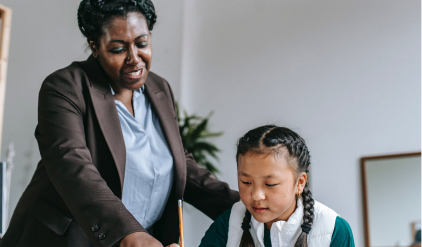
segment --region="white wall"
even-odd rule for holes
[[[270,123],[291,127],[306,139],[312,156],[311,175],[314,198],[332,208],[348,221],[354,233],[356,246],[364,246],[361,183],[359,160],[362,156],[416,151],[421,149],[421,109],[420,105],[421,79],[421,30],[420,21],[421,2],[416,0],[397,1],[391,0],[356,1],[316,1],[224,0],[204,1],[186,0],[182,63],[182,104],[189,112],[205,115],[211,110],[215,112],[211,120],[212,129],[226,133],[215,142],[223,151],[220,156],[221,178],[236,188],[235,144],[237,139],[251,128]],[[190,208],[186,221],[187,246],[197,246],[200,240],[211,221]]]
[[[421,217],[421,156],[417,157],[395,158],[376,160],[368,160],[366,163],[366,169],[368,204],[369,225],[370,239],[371,246],[410,246],[414,241],[411,231],[411,223],[420,223]]]
[[[1,159],[5,160],[6,150],[9,142],[14,142],[16,154],[14,161],[15,166],[12,175],[11,190],[9,212],[9,218],[17,202],[30,180],[40,157],[34,133],[37,122],[37,110],[38,94],[41,84],[45,77],[56,70],[69,65],[72,61],[85,59],[88,55],[84,53],[84,40],[77,27],[76,12],[78,1],[63,1],[45,0],[41,1],[21,0],[2,0],[2,4],[11,8],[13,12],[6,93]]]
[[[178,99],[180,94],[181,66],[182,39],[183,19],[183,14],[184,0],[153,0],[156,9],[157,17],[157,21],[152,32],[153,56],[153,60],[151,70],[166,79],[171,85],[175,98]]]
[[[1,4],[11,8],[13,13],[7,82],[1,158],[5,160],[6,149],[9,142],[14,142],[16,154],[14,161],[15,165],[12,176],[9,217],[15,208],[16,204],[31,178],[40,157],[34,133],[37,122],[37,110],[38,92],[45,77],[56,70],[67,66],[73,61],[85,60],[91,52],[85,52],[85,40],[78,28],[76,16],[80,0],[65,1],[49,0],[36,1],[32,0],[2,0]],[[166,78],[171,84],[176,96],[179,96],[181,39],[183,0],[166,1],[162,0],[156,0],[155,3],[158,19],[152,35],[154,57],[151,70]]]

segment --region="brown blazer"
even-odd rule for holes
[[[96,59],[91,56],[87,61],[72,63],[69,67],[59,70],[48,76],[43,83],[39,94],[38,123],[35,133],[41,155],[41,160],[30,183],[20,199],[12,217],[9,227],[0,245],[1,247],[22,246],[112,246],[128,234],[145,230],[124,206],[121,199],[125,170],[126,151],[117,111],[108,81]],[[174,100],[169,84],[162,78],[149,71],[145,86],[145,90],[160,121],[174,160],[174,186],[162,217],[153,227],[153,235],[165,246],[172,243],[177,243],[179,238],[177,200],[182,198],[213,219],[214,219],[240,199],[238,192],[231,190],[226,183],[217,180],[206,170],[199,167],[191,155],[184,150],[178,128]]]

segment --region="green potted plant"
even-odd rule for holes
[[[208,128],[208,123],[211,116],[213,112],[210,112],[207,117],[202,117],[195,115],[188,115],[185,110],[182,118],[180,115],[179,108],[176,103],[177,116],[179,125],[179,129],[182,140],[183,145],[186,150],[192,154],[198,164],[203,167],[207,169],[215,176],[219,173],[218,168],[214,165],[210,159],[211,157],[218,161],[219,160],[217,154],[220,151],[213,143],[209,142],[209,138],[221,136],[224,132],[211,132]]]

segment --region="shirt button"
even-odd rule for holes
[[[106,238],[106,234],[104,233],[100,233],[100,235],[98,237],[99,240],[102,240]]]
[[[99,229],[98,225],[93,225],[92,228],[92,232],[95,232],[99,230]]]

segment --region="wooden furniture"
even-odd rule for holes
[[[12,10],[0,4],[0,28],[1,26],[0,35],[0,151],[1,149],[2,128],[3,126],[4,105],[5,97],[6,83],[6,79],[8,59],[9,48],[10,38],[11,22],[12,14]]]
[[[412,218],[414,214],[406,212],[410,209],[420,208],[420,191],[419,193],[421,179],[420,175],[421,173],[420,162],[421,152],[365,157],[361,158],[362,186],[365,235],[365,247],[371,247],[390,246],[394,247],[401,246],[410,246],[412,242],[409,241],[414,238],[415,231],[410,228],[410,220],[407,225],[402,222],[394,222],[394,217],[403,212],[407,218]],[[397,231],[401,231],[400,237],[401,241],[385,241],[393,235],[382,231],[389,228]],[[378,237],[382,234],[382,238]],[[407,213],[412,215],[406,215]]]

